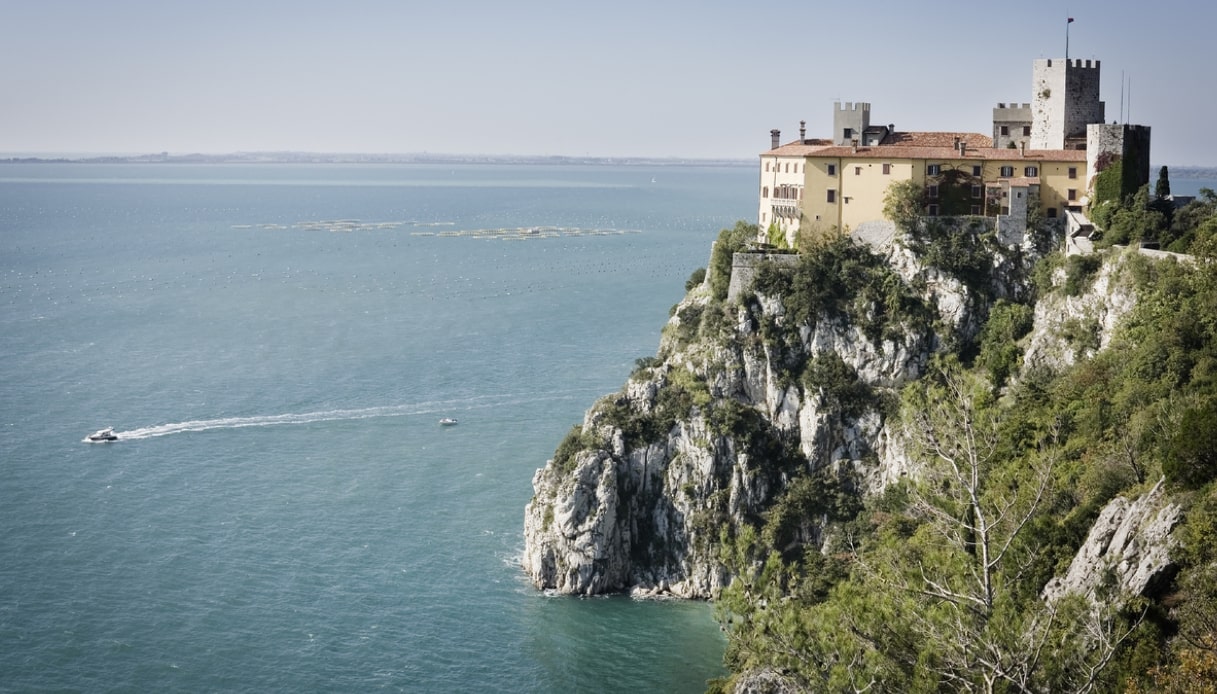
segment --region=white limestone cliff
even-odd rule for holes
[[[589,410],[579,428],[580,441],[594,441],[566,460],[551,461],[533,477],[534,496],[525,511],[523,567],[536,587],[566,594],[591,594],[622,591],[693,598],[712,598],[733,579],[720,554],[720,531],[758,523],[797,475],[816,470],[839,470],[853,482],[855,495],[875,494],[902,477],[917,474],[917,467],[907,454],[900,427],[877,405],[846,416],[827,406],[821,393],[791,378],[784,364],[835,354],[870,388],[893,396],[903,384],[922,375],[933,354],[947,343],[975,335],[984,319],[976,298],[958,280],[926,268],[896,240],[883,248],[893,269],[912,286],[920,287],[925,304],[934,307],[939,317],[933,328],[911,326],[872,340],[850,320],[822,315],[814,323],[784,327],[781,340],[765,336],[764,325],[781,325],[789,318],[780,296],[755,295],[738,305],[726,334],[715,339],[677,339],[682,319],[711,303],[707,288],[692,291],[677,307],[653,365],[639,369],[620,392],[602,399]],[[1170,571],[1169,534],[1178,518],[1178,508],[1161,505],[1158,490],[1133,503],[1117,499],[1106,508],[1068,573],[1054,581],[1045,594],[1093,593],[1098,576],[1115,571],[1124,590],[1136,593]],[[1032,333],[1024,339],[1024,365],[1055,369],[1067,366],[1086,352],[1061,335],[1064,321],[1091,321],[1100,349],[1109,343],[1118,322],[1136,303],[1120,278],[1124,268],[1118,255],[1104,261],[1089,289],[1074,297],[1051,296],[1037,305]],[[655,413],[682,372],[703,381],[712,403],[692,406],[649,443],[630,443],[618,413]],[[724,402],[736,403],[761,421],[767,435],[797,447],[803,469],[777,466],[759,459],[739,433],[712,420],[711,409]],[[1022,293],[1018,268],[995,265],[996,296]],[[812,548],[822,545],[825,524],[813,522],[800,529],[799,540]]]

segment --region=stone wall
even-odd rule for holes
[[[799,261],[799,255],[791,253],[780,254],[776,253],[735,253],[733,256],[731,276],[728,289],[728,301],[733,301],[752,287],[758,268],[762,263],[771,262],[787,267],[796,267]]]

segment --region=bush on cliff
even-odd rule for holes
[[[759,233],[757,225],[739,221],[730,229],[723,229],[719,234],[713,246],[710,264],[708,271],[712,296],[719,301],[726,300],[731,276],[733,256],[735,252],[743,250],[748,244],[756,241]]]

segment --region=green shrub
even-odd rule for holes
[[[573,472],[577,463],[577,453],[583,450],[591,450],[599,447],[602,443],[595,435],[583,432],[581,425],[576,424],[568,432],[555,451],[553,458],[553,465],[556,470],[563,473]]]
[[[875,394],[868,384],[860,380],[855,370],[851,367],[835,352],[827,352],[810,361],[802,374],[802,385],[807,393],[817,392],[824,407],[846,418],[856,418],[868,409],[876,404]]]
[[[697,268],[690,276],[685,285],[686,292],[692,291],[694,289],[704,283],[707,272],[706,268]]]
[[[758,237],[758,226],[740,221],[733,228],[722,230],[713,246],[709,270],[710,284],[712,295],[715,299],[721,301],[726,299],[730,281],[734,253],[743,250],[747,244],[755,241]]]
[[[1185,412],[1180,422],[1178,430],[1169,442],[1162,470],[1168,481],[1189,488],[1198,488],[1217,477],[1217,400],[1210,400],[1204,404]]]
[[[1018,341],[1031,330],[1035,313],[1031,306],[1009,302],[1003,299],[998,301],[991,310],[989,317],[980,335],[980,349],[976,364],[988,371],[989,377],[995,387],[1001,387],[1018,367],[1022,354]]]
[[[1102,265],[1102,257],[1095,255],[1088,254],[1086,255],[1072,255],[1067,258],[1065,264],[1066,276],[1063,290],[1066,296],[1076,297],[1082,295],[1089,289]]]

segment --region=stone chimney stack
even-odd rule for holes
[[[771,149],[777,149],[780,144],[780,129],[773,129],[770,131],[771,139]]]
[[[1021,140],[1019,144],[1020,153],[1020,157],[1025,157],[1025,153],[1027,146],[1027,140]]]
[[[805,124],[806,124],[805,120],[801,120],[800,123],[799,133],[799,137],[800,141],[806,140],[806,131]]]

